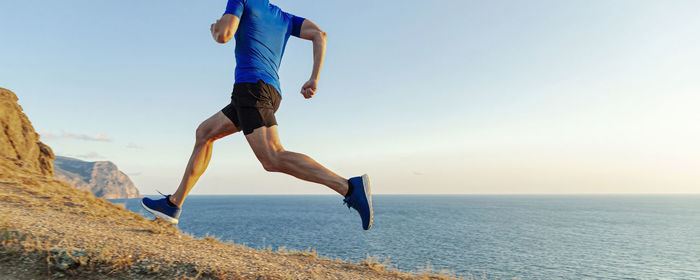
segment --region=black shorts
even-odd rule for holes
[[[280,106],[281,97],[276,88],[271,85],[265,83],[260,79],[255,83],[235,83],[231,98],[231,103],[221,110],[234,124],[234,125],[246,135],[252,133],[254,129],[264,126],[268,127],[277,125],[276,119],[274,114]]]

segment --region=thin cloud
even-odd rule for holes
[[[99,132],[94,136],[84,134],[80,134],[71,132],[63,131],[59,134],[54,133],[49,131],[42,131],[44,132],[39,132],[40,138],[45,139],[51,139],[66,138],[86,141],[109,142],[113,141],[112,137],[101,132]]]
[[[84,134],[78,134],[70,132],[63,131],[61,137],[69,138],[88,141],[108,142],[112,142],[113,141],[111,137],[101,132],[98,132],[96,136],[91,136]]]
[[[135,149],[140,149],[141,147],[136,144],[132,142],[130,142],[126,147],[126,148]]]
[[[86,159],[99,159],[104,158],[104,157],[96,152],[93,151],[86,154],[76,155],[74,156],[76,157]]]
[[[41,139],[54,139],[59,137],[59,136],[51,132],[38,132],[38,135],[39,133]]]
[[[413,175],[424,175],[424,173],[416,171],[412,171]]]

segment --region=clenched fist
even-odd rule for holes
[[[314,79],[310,79],[302,86],[301,90],[301,94],[307,99],[312,98],[315,93],[316,93],[317,89],[317,85],[318,81]]]

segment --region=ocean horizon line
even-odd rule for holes
[[[379,193],[372,196],[678,196],[683,195],[696,196],[700,195],[700,193],[407,193]],[[228,194],[190,194],[187,196],[337,196],[337,194],[320,194],[316,193],[296,194],[288,194],[282,193],[278,194],[262,193],[232,193]],[[160,196],[160,194],[142,194],[142,196]]]

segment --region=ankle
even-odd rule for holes
[[[174,200],[172,195],[168,195],[170,196],[166,197],[166,200],[169,206],[174,207],[180,207],[180,206],[177,202],[177,200]]]
[[[352,185],[349,181],[350,180],[345,180],[344,183],[345,188],[346,186],[346,190],[344,196],[347,197],[352,194],[353,190],[354,189]]]

